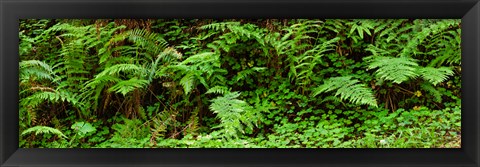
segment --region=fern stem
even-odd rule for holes
[[[407,93],[414,94],[415,94],[415,93],[401,87],[397,85],[395,85],[395,87],[400,89]]]

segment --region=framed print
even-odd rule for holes
[[[0,166],[367,166],[479,166],[479,115],[478,105],[479,23],[480,5],[477,0],[430,0],[416,1],[394,0],[377,1],[269,0],[207,0],[193,1],[185,0],[97,1],[75,0],[1,0],[0,5],[1,30],[0,121]]]

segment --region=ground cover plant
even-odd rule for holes
[[[24,148],[260,148],[458,148],[461,144],[461,20],[445,19],[348,19],[224,19],[220,20],[200,19],[101,19],[83,20],[61,19],[23,19],[19,26],[19,147]]]

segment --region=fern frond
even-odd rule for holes
[[[145,75],[146,73],[145,68],[135,64],[116,64],[105,69],[96,76],[96,78],[99,78],[104,76],[107,75],[117,76],[122,72],[129,74],[136,74]]]
[[[145,87],[150,83],[146,80],[134,78],[132,78],[128,80],[121,81],[117,83],[108,89],[108,91],[119,93],[120,93],[125,96],[127,93],[131,92],[136,89]]]
[[[443,64],[453,65],[454,64],[461,65],[461,29],[457,29],[456,31],[452,30],[446,32],[440,33],[436,35],[430,40],[428,45],[426,45],[426,49],[431,50],[425,54],[437,56],[432,60],[429,64],[429,66],[436,67],[440,66]]]
[[[218,55],[212,52],[204,52],[199,54],[193,55],[189,57],[180,63],[180,65],[195,64],[199,65],[202,64],[218,60]]]
[[[452,76],[454,73],[450,68],[446,67],[435,68],[431,67],[423,67],[418,69],[418,74],[422,76],[422,78],[428,81],[434,85],[434,86],[448,79],[448,76]]]
[[[319,38],[318,41],[322,43],[319,44],[308,50],[299,56],[288,56],[288,60],[290,61],[290,70],[288,74],[290,79],[294,76],[298,80],[304,80],[300,84],[304,85],[308,85],[310,80],[313,75],[313,69],[319,64],[323,63],[322,57],[324,56],[326,52],[333,51],[336,43],[341,38],[337,37],[329,40]]]
[[[129,39],[134,42],[137,46],[139,46],[143,48],[147,51],[151,53],[151,55],[157,55],[164,51],[167,48],[168,44],[166,40],[162,38],[159,34],[147,31],[146,29],[135,29],[128,32],[129,34]]]
[[[57,90],[53,92],[49,91],[45,91],[37,92],[25,98],[21,99],[20,104],[23,106],[29,106],[33,108],[45,102],[50,102],[54,103],[61,102],[68,102],[74,105],[74,106],[78,106],[82,105],[78,103],[79,101],[76,96],[76,94],[71,93],[67,91],[61,90]]]
[[[82,91],[86,91],[86,89],[90,88],[94,88],[100,86],[100,85],[104,85],[114,83],[120,82],[122,80],[118,78],[110,75],[101,75],[103,76],[98,76],[86,82],[85,83],[83,87]]]
[[[205,93],[208,94],[214,93],[223,95],[227,94],[231,92],[231,89],[227,87],[223,86],[215,86],[209,89],[207,89],[209,90]]]
[[[397,51],[393,49],[383,49],[375,46],[371,44],[370,45],[369,44],[365,50],[371,52],[372,54],[372,56],[383,56],[396,55],[398,51]]]
[[[152,135],[152,138],[156,139],[150,141],[157,142],[154,140],[159,140],[163,138],[161,137],[164,137],[167,131],[167,127],[172,125],[172,122],[175,120],[177,112],[174,110],[164,110],[164,111],[157,113],[153,119],[150,125],[150,131]]]
[[[43,126],[34,126],[36,127],[32,127],[25,130],[21,133],[21,136],[35,132],[35,135],[44,134],[52,134],[56,135],[65,139],[67,139],[69,138],[65,135],[59,130],[51,127]]]
[[[394,30],[397,30],[402,23],[408,20],[404,19],[387,19],[385,20],[380,20],[384,22],[375,28],[374,31],[376,34],[377,32],[376,39],[380,40],[381,39],[387,39],[383,36],[388,35],[386,36],[392,35],[396,35],[396,33],[394,33]]]
[[[255,116],[256,111],[249,105],[245,101],[237,99],[241,94],[238,92],[232,92],[216,98],[210,101],[212,102],[209,108],[214,112],[221,121],[220,125],[213,128],[222,128],[221,130],[226,138],[229,139],[233,137],[238,137],[237,133],[239,132],[244,133],[244,124],[248,128],[253,128],[253,123],[258,119]]]
[[[27,110],[27,115],[28,123],[29,125],[36,124],[37,122],[37,113],[33,110],[29,109],[25,109]]]
[[[162,59],[168,62],[175,60],[179,60],[182,59],[182,53],[178,52],[178,51],[171,47],[168,47],[159,54],[158,54],[157,58],[160,59]]]
[[[336,77],[328,79],[324,83],[324,84],[318,87],[313,90],[312,94],[313,98],[321,93],[337,90],[334,96],[339,96],[343,100],[347,100],[354,104],[366,104],[371,106],[378,107],[376,101],[375,96],[371,89],[370,89],[363,84],[360,84],[358,80],[352,80],[351,77]]]
[[[228,27],[233,26],[239,26],[240,24],[240,22],[222,22],[218,23],[213,23],[201,26],[200,29],[209,29],[217,31],[222,30],[220,31],[225,31]]]
[[[406,57],[383,57],[371,56],[364,59],[370,62],[368,69],[372,69],[379,68],[375,72],[377,77],[380,79],[389,80],[393,81],[395,83],[401,83],[413,78],[417,77],[417,73],[416,70],[418,66],[415,59],[410,58]]]
[[[195,84],[195,75],[193,73],[189,73],[187,74],[180,80],[180,84],[183,86],[185,94],[189,94],[193,88]]]
[[[152,138],[155,138],[157,140],[165,136],[165,134],[167,131],[167,127],[165,123],[161,120],[158,118],[156,117],[152,119],[152,121],[150,131],[152,135]]]
[[[198,114],[199,110],[197,109],[193,111],[191,116],[190,117],[187,122],[187,126],[185,130],[185,133],[188,134],[193,134],[197,132],[195,131],[198,131],[200,123],[199,125],[199,121]]]
[[[53,80],[54,76],[53,68],[45,62],[37,60],[24,60],[26,61],[21,61],[19,64],[19,71],[20,79],[23,80],[28,80],[25,78],[29,78],[30,76],[34,76],[40,79],[44,79]]]
[[[44,62],[39,60],[25,60],[20,62],[19,67],[20,69],[24,69],[34,67],[40,67],[44,70],[50,73],[54,72],[53,71],[53,68],[51,66]]]
[[[100,97],[105,87],[122,81],[120,78],[109,75],[103,75],[92,79],[88,81],[83,84],[83,88],[80,90],[81,94],[80,93],[81,100],[83,104],[87,104],[87,106],[93,107],[94,111],[95,110],[97,109]]]
[[[445,51],[446,53],[442,55],[437,57],[430,62],[429,66],[439,66],[445,63],[449,64],[450,65],[455,64],[453,63],[461,65],[461,54],[451,53],[452,50],[447,50],[449,51]]]
[[[411,58],[412,51],[414,55],[418,50],[417,47],[425,41],[425,39],[431,35],[437,34],[442,32],[446,30],[455,25],[459,24],[457,20],[451,19],[446,19],[444,20],[443,20],[431,23],[428,27],[422,27],[422,29],[418,32],[407,42],[405,46],[401,47],[403,48],[400,54],[402,56],[410,56]]]

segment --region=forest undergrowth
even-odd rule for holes
[[[20,19],[19,32],[19,147],[24,148],[257,148],[459,148],[461,144],[461,27],[460,19],[374,19],[224,19],[220,20],[202,19],[147,19],[141,20],[115,19],[76,20],[66,19]]]

